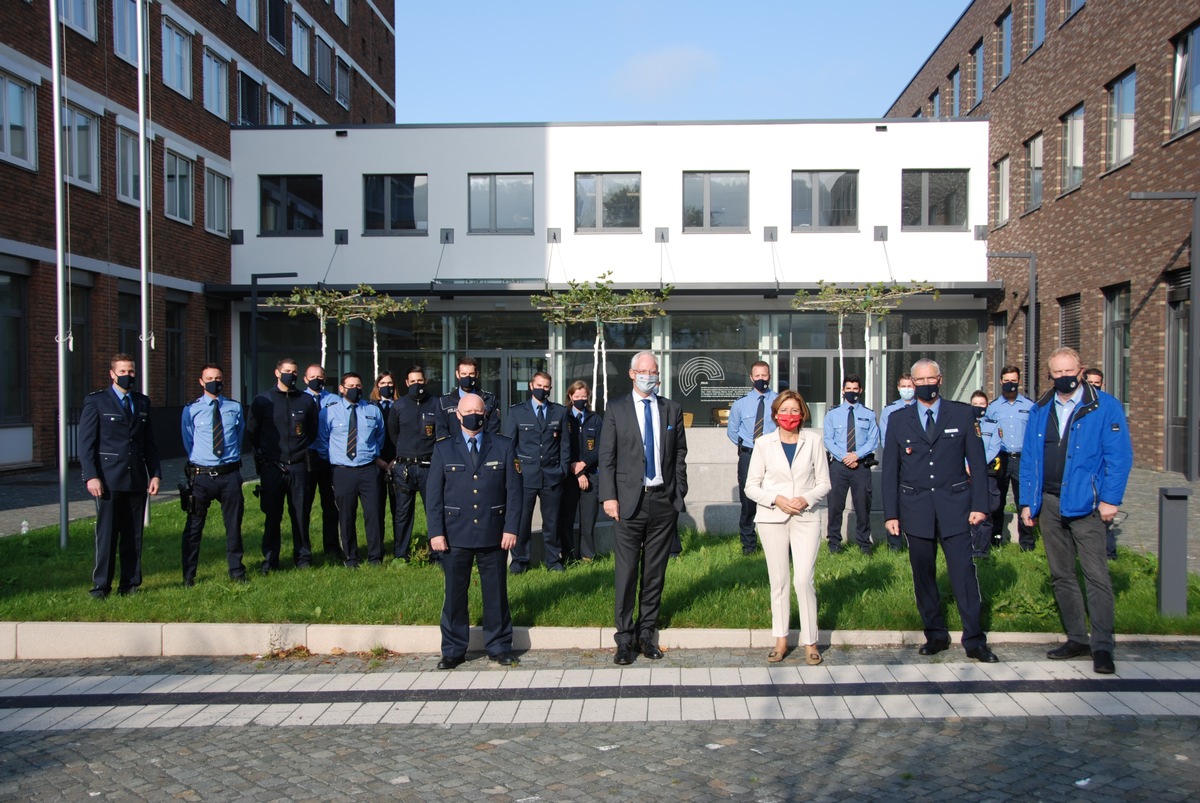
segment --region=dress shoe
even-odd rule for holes
[[[614,663],[623,666],[633,664],[633,650],[631,645],[625,644],[623,645],[618,645],[614,657]]]
[[[1092,654],[1089,645],[1074,641],[1068,640],[1065,644],[1050,650],[1046,654],[1047,658],[1054,660],[1064,660]]]
[[[1098,674],[1112,674],[1116,671],[1112,653],[1105,650],[1095,650],[1092,655],[1094,672]]]
[[[520,575],[526,571],[526,567],[521,564],[514,563],[509,567],[509,571],[511,575]]]
[[[553,572],[565,572],[565,567],[561,564],[555,564],[547,567],[548,571]]]
[[[195,585],[195,579],[190,577],[184,579],[183,584],[185,588],[193,588]]]
[[[519,665],[519,660],[510,652],[506,652],[495,655],[489,655],[489,661],[505,667],[511,667]]]
[[[646,658],[652,660],[657,660],[662,659],[664,654],[657,645],[650,644],[641,646],[641,654]]]
[[[459,656],[455,657],[447,656],[443,656],[437,665],[437,670],[451,670],[459,666],[465,662],[465,656]]]
[[[742,556],[752,556],[756,554],[760,551],[757,547],[742,547]]]
[[[929,640],[918,649],[918,654],[924,656],[932,656],[949,649],[951,643],[947,640]]]
[[[110,592],[102,589],[94,589],[88,592],[93,599],[102,600],[106,599],[109,595]]]
[[[998,663],[999,659],[986,645],[982,645],[968,650],[966,653],[968,657],[983,663]]]
[[[118,588],[118,594],[123,597],[135,596],[138,592],[138,587],[128,587],[126,588]]]
[[[232,583],[239,584],[246,584],[249,582],[248,577],[244,574],[239,575],[235,575],[230,578]]]
[[[871,556],[874,550],[870,547],[860,547],[860,553],[867,556]]]
[[[843,551],[843,547],[839,544],[830,543],[828,546],[828,550],[830,554],[841,554]]]

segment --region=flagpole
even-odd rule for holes
[[[65,190],[63,175],[61,60],[59,32],[59,0],[50,0],[50,23],[55,194],[56,305],[57,309],[58,419],[57,423],[58,445],[60,527],[60,548],[64,550],[68,548],[69,516],[67,492],[67,472],[68,464],[67,431],[68,416],[67,395],[69,320],[66,299],[66,271],[64,222]]]
[[[147,222],[147,213],[150,178],[147,162],[146,79],[146,20],[144,12],[144,0],[136,0],[137,63],[138,89],[137,93],[139,134],[138,138],[139,192],[139,241],[141,350],[137,373],[141,380],[142,393],[150,396],[150,351],[152,344],[150,320],[150,295],[148,291],[149,256]]]

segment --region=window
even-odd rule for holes
[[[142,173],[139,169],[137,133],[118,126],[117,133],[117,196],[119,200],[132,204],[140,204]],[[148,165],[150,157],[150,150],[147,146],[146,155]]]
[[[857,171],[837,171],[815,172],[792,171],[792,231],[857,230]]]
[[[204,88],[204,105],[206,109],[223,120],[228,120],[228,63],[210,50],[206,48],[204,52],[203,70]]]
[[[36,168],[36,100],[34,87],[0,71],[0,159],[30,168]]]
[[[469,176],[469,231],[477,233],[533,233],[533,220],[534,198],[532,174],[475,174]]]
[[[1080,105],[1063,117],[1061,121],[1062,127],[1062,191],[1065,192],[1080,185],[1083,177],[1083,144],[1084,106]]]
[[[970,52],[974,75],[974,83],[973,106],[978,104],[983,100],[985,83],[985,54],[984,45],[981,39]]]
[[[140,297],[129,293],[121,292],[118,296],[118,351],[135,355],[140,354]]]
[[[997,80],[997,85],[1008,76],[1011,70],[1012,40],[1012,15],[1010,7],[996,23],[999,74]]]
[[[94,190],[99,190],[99,122],[96,116],[68,104],[64,104],[62,116],[64,159],[64,173],[68,180]]]
[[[163,80],[166,85],[187,97],[191,96],[191,36],[164,18],[162,29],[163,61]]]
[[[320,236],[323,232],[323,177],[319,175],[262,175],[260,179],[260,231],[261,235],[294,236]]]
[[[227,237],[229,236],[229,195],[230,182],[229,178],[206,168],[205,175],[205,229],[212,233]]]
[[[961,102],[962,98],[961,93],[961,75],[960,70],[956,68],[949,76],[951,91],[950,103],[952,112],[952,116],[956,118],[961,116],[962,106]]]
[[[1174,73],[1172,115],[1172,131],[1177,132],[1185,130],[1200,123],[1200,46],[1200,23],[1177,38]]]
[[[1108,89],[1109,96],[1108,103],[1109,114],[1108,125],[1108,167],[1112,168],[1126,162],[1132,158],[1134,146],[1134,128],[1136,84],[1136,73],[1131,70],[1111,84]]]
[[[344,23],[348,24],[349,18],[349,0],[334,0],[334,10],[339,19]]]
[[[310,75],[310,40],[311,28],[294,13],[292,19],[292,63],[306,75]]]
[[[923,118],[925,116],[923,106],[917,108],[912,116],[915,119]]]
[[[165,155],[164,169],[165,177],[165,216],[191,225],[193,196],[192,187],[192,161],[168,150]]]
[[[268,40],[281,51],[285,51],[286,9],[285,0],[267,0],[267,32]]]
[[[336,99],[339,104],[348,110],[350,106],[351,74],[349,64],[338,56],[337,61],[336,88]]]
[[[258,31],[258,0],[237,0],[236,5],[237,16],[253,29]]]
[[[937,118],[941,117],[941,96],[939,91],[935,91],[929,98],[930,102],[931,114],[932,117]]]
[[[1069,347],[1078,351],[1081,346],[1081,297],[1079,293],[1058,299],[1060,324],[1059,341],[1060,347]]]
[[[62,22],[92,40],[96,40],[96,0],[62,0],[59,6],[59,15]]]
[[[1032,210],[1041,206],[1043,195],[1043,134],[1038,134],[1026,143],[1026,159],[1028,170],[1026,200],[1026,211]]]
[[[303,126],[312,125],[313,121],[293,110],[292,123],[295,126]]]
[[[1028,18],[1029,26],[1029,52],[1031,53],[1043,44],[1045,36],[1046,14],[1046,0],[1029,0]]]
[[[239,97],[238,120],[239,124],[248,125],[259,125],[261,121],[261,85],[246,73],[239,72]]]
[[[273,95],[268,94],[268,107],[267,124],[270,125],[282,126],[287,124],[287,104]]]
[[[114,51],[117,56],[136,65],[137,57],[137,27],[136,0],[114,0],[113,7],[113,23]]]
[[[1001,225],[1007,222],[1009,218],[1010,166],[1010,161],[1007,156],[998,161],[995,167],[995,179],[994,183],[996,195],[996,211],[995,222],[997,226]]]
[[[716,231],[725,230],[748,231],[749,172],[684,172],[683,177],[683,231]]]
[[[967,231],[967,195],[969,170],[903,170],[902,175],[902,230]]]
[[[641,173],[636,173],[576,173],[575,178],[575,231],[640,230]]]
[[[1124,402],[1128,402],[1128,390],[1130,386],[1130,285],[1125,284],[1104,289],[1105,301],[1104,368],[1107,392]]]
[[[25,387],[30,366],[27,357],[28,303],[26,288],[27,279],[23,276],[0,273],[0,349],[5,354],[4,381],[0,383],[0,424],[23,423],[27,418],[27,401],[30,395]]]
[[[1068,18],[1085,6],[1085,0],[1064,0],[1064,19]]]
[[[318,86],[328,92],[332,87],[332,46],[322,37],[316,36],[316,74],[315,79]]]
[[[1007,344],[1007,334],[1008,318],[1007,313],[1001,312],[992,316],[991,327],[993,342],[993,354],[992,358],[993,380],[992,387],[999,387],[1001,380],[1001,372],[1003,367],[1008,365]]]
[[[373,234],[402,234],[407,233],[428,234],[428,180],[425,174],[396,174],[392,175],[364,175],[364,231]]]

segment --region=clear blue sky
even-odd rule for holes
[[[968,4],[970,0],[834,0],[743,0],[739,2],[632,0],[534,2],[530,0],[439,2],[400,0],[397,4],[397,122],[413,123],[866,118],[881,117]]]

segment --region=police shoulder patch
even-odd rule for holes
[[[516,470],[519,475],[521,472],[521,465],[519,459],[514,458],[513,462]]]

